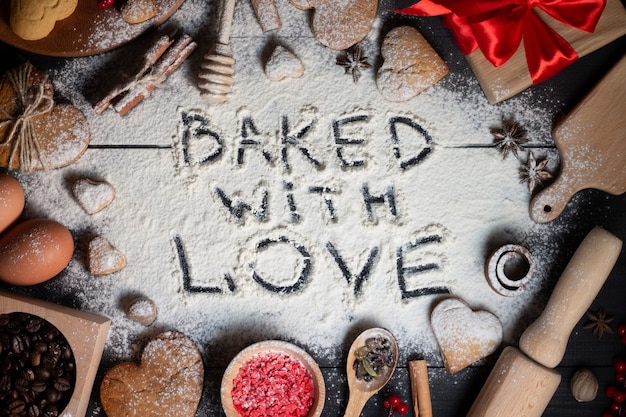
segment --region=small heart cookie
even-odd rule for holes
[[[288,78],[300,78],[304,72],[304,66],[301,60],[292,52],[286,48],[278,44],[274,49],[264,68],[264,71],[268,79],[272,81],[279,81]]]
[[[498,348],[502,340],[502,325],[496,316],[486,311],[474,311],[463,301],[457,298],[450,298],[437,303],[431,314],[431,326],[438,343],[445,368],[451,374],[455,374],[473,363],[490,355]]]
[[[133,416],[152,417],[174,416],[179,417],[194,417],[202,394],[204,370],[201,355],[193,341],[180,332],[166,332],[158,335],[147,344],[142,354],[140,364],[126,362],[118,364],[106,373],[100,387],[100,396],[103,408],[108,417],[129,417]]]
[[[91,240],[88,247],[88,269],[91,275],[107,275],[118,271],[126,266],[126,258],[121,252],[111,245],[111,243],[105,238],[98,236]]]
[[[385,99],[396,102],[407,101],[436,83],[448,73],[448,68],[446,64],[420,33],[411,26],[402,26],[393,29],[385,36],[381,48],[383,63],[378,71],[376,80],[378,89]]]
[[[115,189],[111,184],[105,181],[98,181],[87,178],[80,178],[72,186],[72,193],[79,204],[88,214],[94,214],[102,210],[110,204],[114,200],[115,194]]]
[[[345,0],[341,1],[333,0],[290,0],[295,7],[302,9],[314,9],[312,20],[312,31],[316,39],[326,46],[336,50],[342,50],[347,49],[361,41],[369,32],[374,22],[378,6],[378,0]]]

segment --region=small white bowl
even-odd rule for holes
[[[233,382],[240,368],[251,358],[258,354],[273,352],[277,352],[285,354],[299,361],[309,372],[313,380],[314,395],[313,402],[309,410],[307,417],[319,417],[322,412],[325,400],[325,385],[323,377],[318,365],[312,357],[302,349],[297,346],[287,342],[276,340],[268,340],[251,345],[244,349],[231,361],[224,374],[221,385],[221,399],[222,407],[227,417],[241,417],[234,407],[232,396]]]

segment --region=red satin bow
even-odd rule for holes
[[[432,16],[443,15],[445,26],[452,30],[454,36],[462,52],[466,55],[480,48],[484,56],[496,67],[505,63],[518,49],[523,38],[528,68],[534,84],[548,79],[576,60],[578,55],[571,45],[541,19],[532,9],[536,6],[553,18],[570,26],[589,32],[594,31],[606,4],[606,0],[422,0],[417,3],[396,12],[404,14],[418,16]]]

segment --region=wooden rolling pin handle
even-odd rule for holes
[[[520,339],[520,348],[524,353],[537,362],[549,368],[553,368],[561,362],[571,333],[574,327],[593,302],[610,273],[620,254],[623,241],[601,228],[595,227],[585,238],[576,251],[563,272],[554,289],[542,314],[525,330]]]

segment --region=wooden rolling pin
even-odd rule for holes
[[[622,245],[621,240],[597,226],[587,235],[574,254],[561,276],[543,312],[535,322],[528,327],[521,337],[519,350],[509,346],[504,349],[468,414],[468,417],[540,417],[554,394],[560,382],[560,373],[553,369],[562,359],[571,332],[583,314],[591,305],[611,271],[621,251]]]

